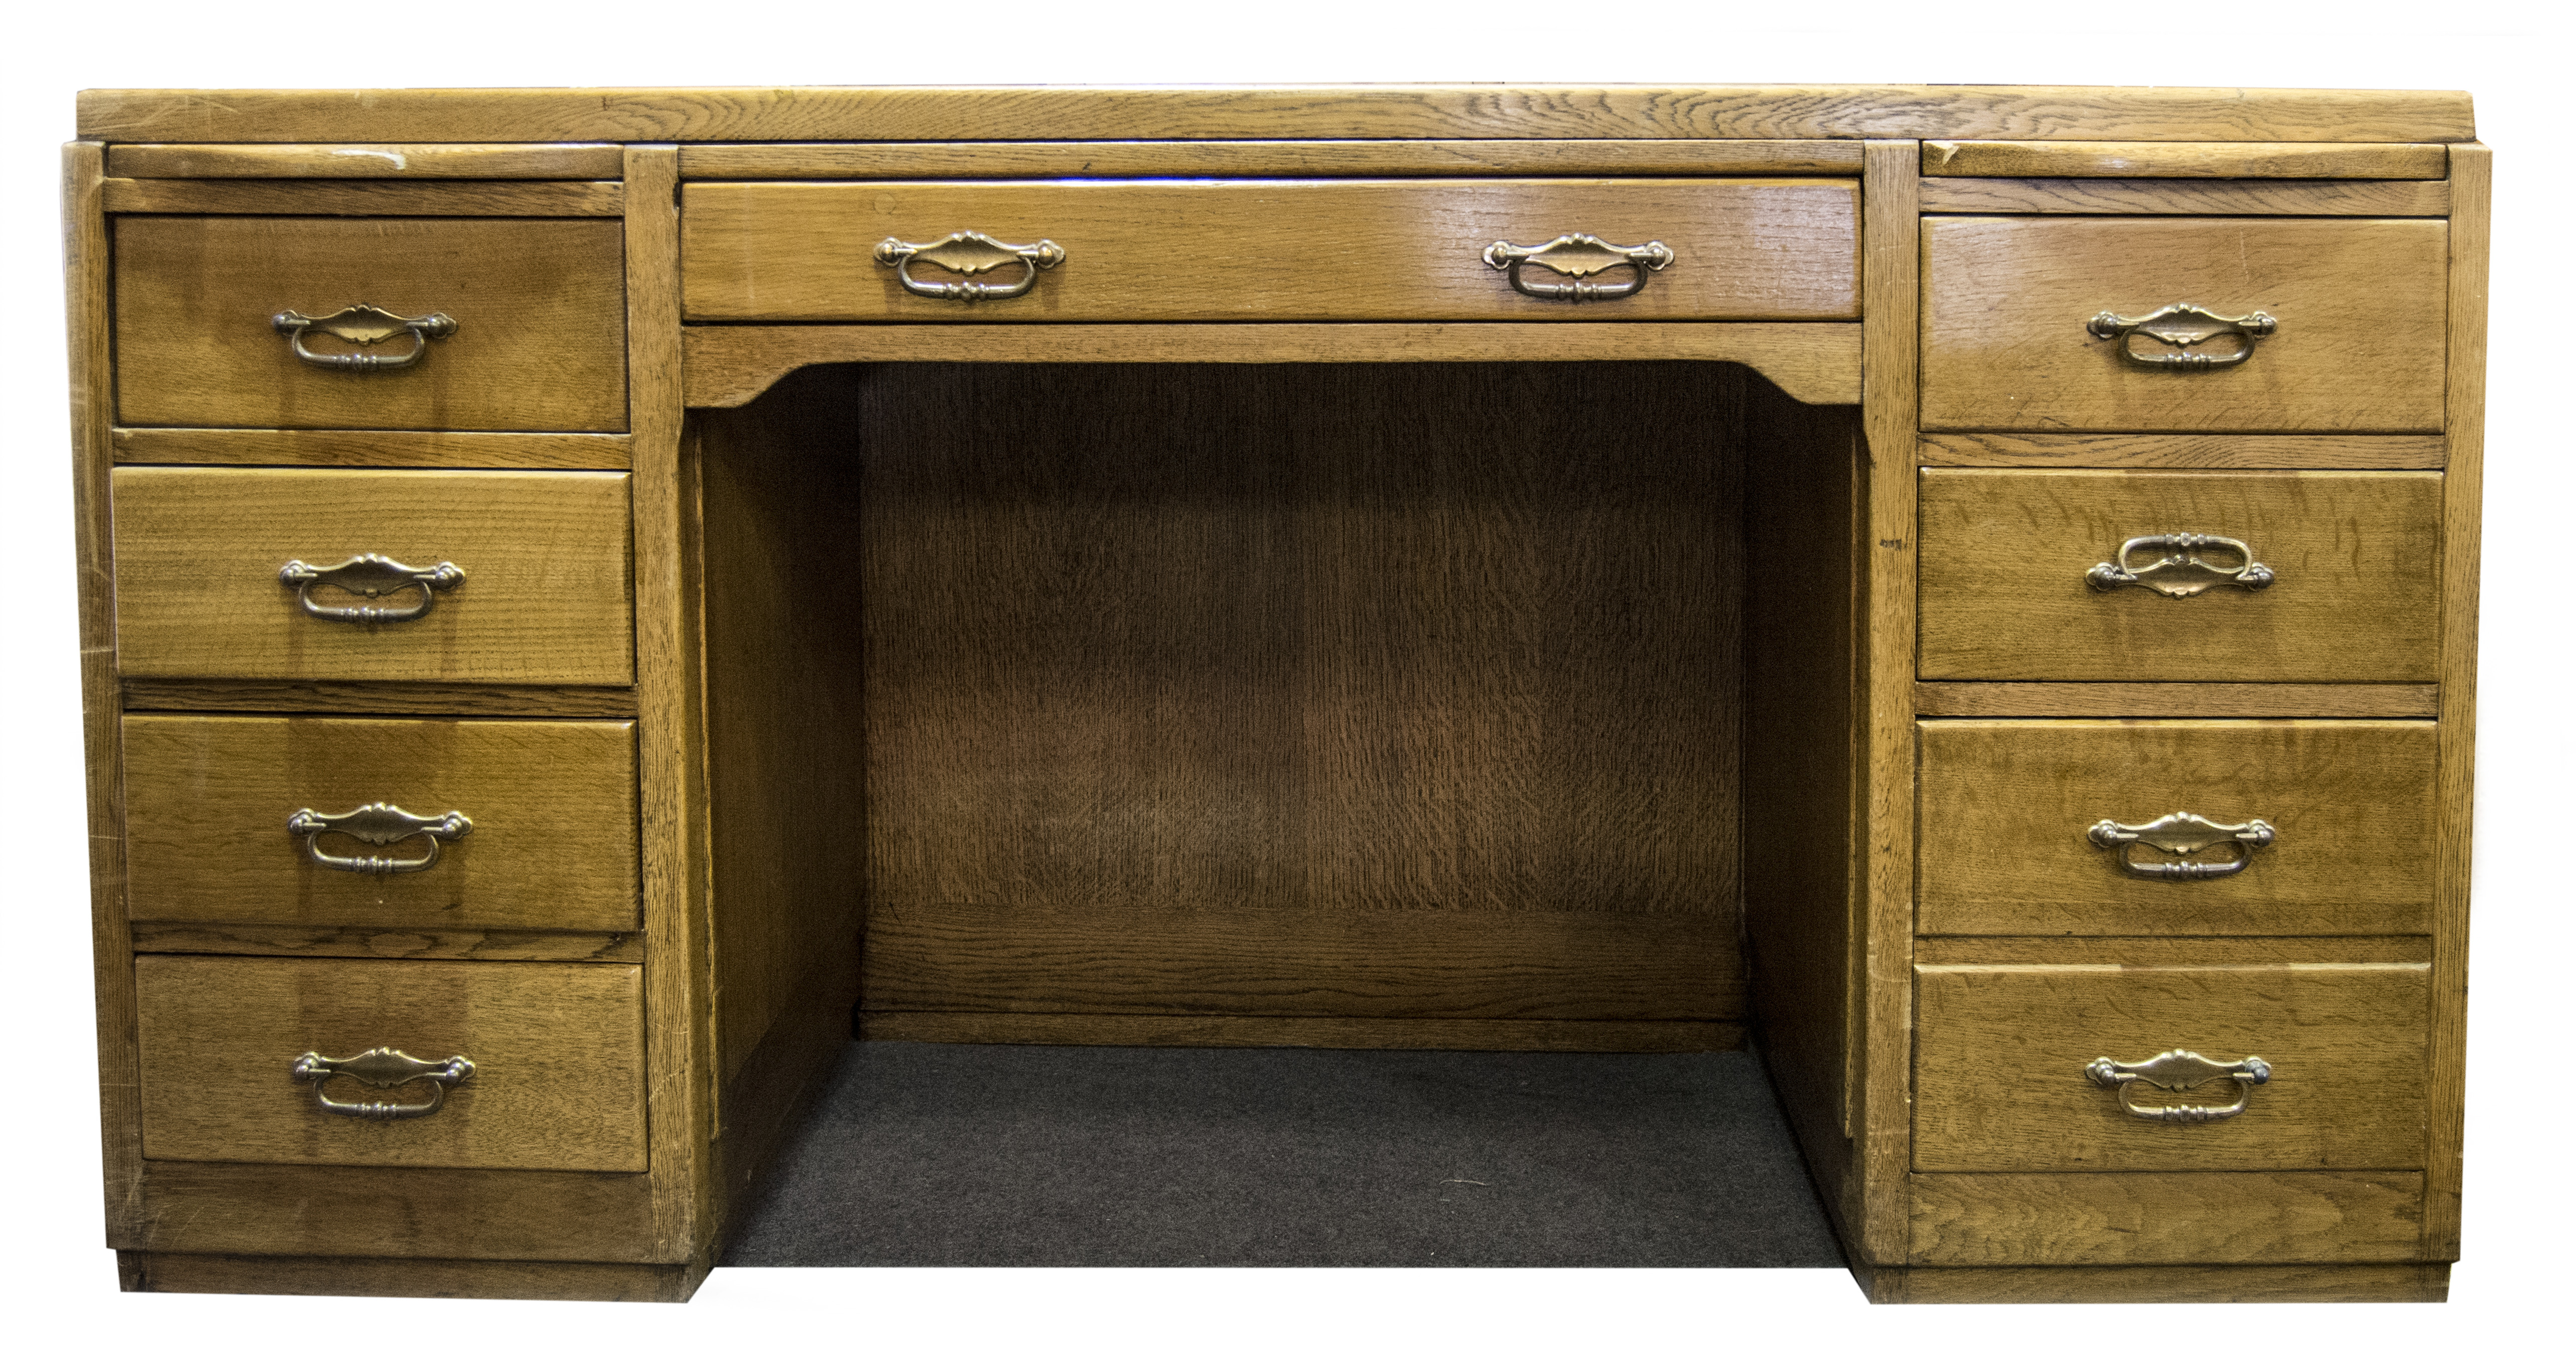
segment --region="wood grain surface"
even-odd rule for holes
[[[2076,214],[2394,217],[2442,217],[2450,211],[2449,187],[2443,181],[2311,181],[2251,180],[2211,181],[2041,179],[1974,179],[1925,181],[1921,208],[1929,214]]]
[[[621,433],[581,433],[263,430],[187,428],[116,428],[112,436],[118,464],[394,467],[624,469],[630,466],[630,437]]]
[[[1926,934],[2409,934],[2430,928],[2434,848],[2424,826],[2431,799],[2436,725],[2422,721],[2228,720],[2193,721],[1941,720],[1923,722],[1919,929]],[[2238,875],[2193,882],[2152,880],[2123,873],[2113,853],[2090,844],[2085,831],[2102,819],[2141,823],[2187,810],[2226,824],[2259,817],[2276,826],[2278,838]]]
[[[2035,1265],[2359,1263],[2412,1261],[2422,1213],[2421,1176],[2418,1172],[2282,1172],[2227,1173],[2041,1174],[1928,1174],[1912,1182],[1912,1265]]]
[[[536,963],[393,962],[146,955],[137,959],[145,1154],[148,1159],[501,1169],[640,1171],[645,1165],[640,966]],[[306,1050],[346,1058],[382,1045],[431,1061],[464,1054],[478,1067],[471,1079],[452,1088],[439,1112],[417,1120],[375,1122],[323,1112],[310,1085],[293,1082],[288,1067]],[[426,1101],[426,1082],[388,1091],[337,1079],[327,1086],[339,1100]]]
[[[465,715],[532,718],[612,718],[633,716],[638,710],[632,688],[516,686],[455,683],[242,681],[167,681],[136,678],[122,684],[124,704],[128,711],[304,712],[373,715]]]
[[[1445,320],[1844,320],[1858,316],[1858,189],[1850,180],[1708,179],[934,183],[687,184],[682,191],[686,314],[693,321],[1139,322]],[[1021,244],[1053,240],[1067,255],[1023,297],[972,304],[910,295],[871,251],[884,238],[927,244],[967,229]],[[1480,257],[1498,239],[1533,248],[1578,231],[1627,247],[1662,240],[1677,257],[1633,296],[1582,306],[1520,294]],[[944,270],[915,265],[922,280],[952,279]],[[1531,265],[1531,282],[1562,278]],[[982,278],[1016,279],[1016,264]]]
[[[1317,1047],[1341,1049],[1460,1050],[1677,1053],[1741,1050],[1746,1032],[1742,1023],[1708,1021],[1208,1016],[869,1011],[860,1016],[860,1036],[865,1039],[943,1043],[1219,1047]]]
[[[603,473],[315,471],[127,467],[114,472],[118,665],[127,677],[543,683],[624,686],[633,680],[626,475]],[[419,569],[453,561],[467,577],[419,619],[373,626],[311,617],[277,574],[290,559],[326,567],[362,553],[380,553]],[[315,587],[317,604],[357,600],[328,588]]]
[[[1927,679],[2266,682],[2433,682],[2438,678],[2442,475],[2428,472],[2228,472],[1927,469],[1922,476],[1920,674]],[[2134,537],[2178,532],[2236,538],[2276,576],[2262,591],[2221,585],[2188,598],[2171,598],[2142,586],[2096,590],[2085,576]],[[2242,556],[2211,550],[2210,562],[2239,567]],[[2164,552],[2147,549],[2134,562],[2151,564]]]
[[[508,960],[637,962],[645,958],[643,935],[629,931],[471,930],[395,929],[176,921],[136,923],[132,931],[137,952],[280,956],[347,957],[418,960]]]
[[[2163,1303],[2446,1302],[2451,1267],[2447,1264],[2367,1264],[2361,1265],[2092,1266],[2026,1266],[1966,1268],[1878,1268],[1863,1280],[1872,1303]]]
[[[538,89],[83,90],[77,99],[79,136],[124,142],[499,142],[630,141],[1403,138],[1885,138],[2416,142],[2465,141],[2476,135],[2466,92],[2162,87],[1915,85],[1560,86],[1430,85],[1247,87],[648,88]]]
[[[105,186],[107,212],[118,214],[257,214],[329,217],[616,217],[622,213],[623,186],[613,181],[497,181],[183,180],[111,179]]]
[[[2425,1158],[2427,963],[2269,964],[2147,967],[2119,964],[1917,966],[1914,1165],[1922,1171],[2369,1170],[2419,1168]],[[2083,1071],[2097,1056],[2136,1065],[2178,1048],[2226,1063],[2257,1055],[2272,1066],[2269,1082],[2252,1088],[2242,1115],[2201,1125],[2147,1121],[2124,1112],[2120,1092],[2096,1086]],[[2238,1086],[2223,1079],[2180,1093],[2133,1085],[2127,1097],[2141,1108],[2231,1105]]]
[[[1925,223],[1922,422],[1925,429],[2419,432],[2442,429],[2447,227],[2443,222],[2411,219],[2113,218],[1932,218]],[[2241,365],[2202,370],[2145,367],[2122,358],[2122,343],[2097,340],[2085,330],[2088,319],[2105,310],[2134,318],[2186,301],[2235,317],[2261,310],[2278,320],[2278,329]]]
[[[614,221],[420,218],[126,217],[115,222],[118,415],[126,426],[621,431],[626,428],[625,354],[618,224]],[[284,309],[319,317],[364,302],[407,317],[445,311],[459,326],[412,368],[372,372],[328,370],[298,361],[270,319]],[[340,343],[315,337],[309,347],[326,351]]]
[[[1922,171],[1926,177],[2136,177],[2441,180],[2447,177],[2447,147],[2436,143],[2370,145],[2343,141],[2273,143],[2106,142],[1934,140],[1923,144]]]
[[[2234,967],[2303,963],[2422,964],[2429,960],[2430,939],[2423,935],[2364,937],[2101,937],[1924,937],[1914,944],[1917,967],[2034,965],[2159,968],[2197,966]]]
[[[2152,716],[2229,718],[2432,718],[2439,712],[2438,687],[2430,684],[2322,685],[2267,683],[2007,683],[1926,681],[1915,686],[1916,712],[1925,717],[2035,717]]]
[[[107,169],[113,176],[162,179],[221,178],[385,178],[507,180],[612,180],[622,177],[623,149],[613,144],[441,143],[391,144],[256,144],[208,145],[129,143],[108,148]]]
[[[2352,435],[2326,436],[2218,434],[1926,433],[1917,448],[1920,463],[1935,466],[2066,467],[2172,466],[2177,467],[2298,469],[2440,469],[2445,461],[2444,440],[2440,435]]]
[[[118,1250],[212,1254],[364,1256],[653,1263],[656,1255],[644,1175],[568,1171],[336,1166],[155,1160],[144,1164],[136,1198],[151,1214],[129,1236],[111,1241]],[[279,1086],[291,1091],[279,1066]]]
[[[130,912],[136,919],[422,929],[547,928],[623,931],[639,927],[633,722],[344,719],[131,714],[123,722]],[[474,823],[424,871],[376,876],[317,865],[285,824],[299,808],[339,815],[380,800],[429,819],[458,810]],[[420,857],[428,851],[425,838],[377,849],[345,835],[322,835],[317,842],[324,855]]]
[[[1339,140],[727,144],[682,147],[681,174],[687,180],[854,179],[922,180],[1164,176],[1469,176],[1565,174],[1642,176],[1857,173],[1862,149],[1855,142],[1823,140],[1597,139]]]
[[[214,1255],[129,1251],[118,1254],[124,1291],[374,1297],[489,1298],[550,1301],[685,1302],[703,1278],[705,1267],[537,1261],[257,1255]]]

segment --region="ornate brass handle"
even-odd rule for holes
[[[440,1062],[425,1061],[388,1047],[377,1047],[350,1058],[333,1060],[310,1050],[294,1059],[290,1073],[295,1083],[314,1083],[314,1095],[323,1112],[335,1115],[382,1121],[429,1116],[442,1108],[448,1088],[469,1081],[477,1070],[473,1062],[459,1054]],[[424,1102],[366,1101],[353,1103],[331,1099],[323,1088],[329,1080],[345,1077],[379,1088],[393,1088],[418,1081],[430,1084],[431,1097]]]
[[[2274,571],[2256,560],[2244,540],[2189,533],[2174,533],[2131,538],[2122,543],[2113,561],[2097,564],[2085,573],[2085,582],[2096,591],[2107,592],[2132,585],[2171,598],[2188,598],[2218,586],[2233,586],[2259,592],[2276,581]],[[2211,562],[2206,550],[2219,549],[2235,557],[2234,567]],[[2136,562],[2139,555],[2153,551],[2161,556],[2143,564]]]
[[[2117,1089],[2123,1108],[2135,1117],[2151,1121],[2178,1123],[2204,1123],[2240,1116],[2246,1109],[2252,1087],[2268,1082],[2272,1068],[2261,1058],[2250,1056],[2236,1063],[2216,1062],[2188,1050],[2169,1050],[2141,1064],[2123,1065],[2103,1056],[2085,1066],[2085,1075],[2100,1087]],[[2226,1106],[2176,1105],[2145,1107],[2130,1098],[2130,1087],[2140,1084],[2171,1092],[2185,1091],[2219,1078],[2236,1083],[2236,1101]]]
[[[319,866],[374,875],[424,871],[437,864],[446,841],[462,838],[472,831],[472,821],[454,809],[439,817],[417,816],[385,802],[374,802],[340,815],[324,815],[308,807],[289,816],[288,832],[305,836],[306,855]],[[339,833],[379,848],[416,837],[428,839],[428,851],[422,856],[407,859],[368,855],[345,857],[323,852],[318,843],[324,833]]]
[[[289,338],[292,351],[299,360],[318,367],[354,371],[394,370],[414,366],[425,356],[430,341],[452,336],[460,324],[441,311],[414,318],[403,318],[369,304],[359,303],[317,319],[291,310],[278,312],[271,319],[274,329]],[[378,355],[367,351],[326,353],[313,351],[305,344],[304,332],[314,329],[361,347],[371,347],[400,335],[411,335],[414,344],[404,353]]]
[[[427,615],[434,606],[437,592],[462,586],[466,576],[454,563],[443,561],[426,570],[413,568],[381,555],[366,553],[322,569],[293,559],[279,569],[280,583],[298,589],[299,602],[308,614],[324,620],[370,625],[405,622]],[[310,593],[316,585],[326,585],[372,600],[417,587],[421,595],[416,605],[400,607],[354,606],[325,606],[315,602]]]
[[[2115,851],[2120,865],[2128,874],[2147,879],[2183,881],[2211,880],[2245,871],[2255,851],[2273,844],[2277,830],[2259,818],[2232,825],[2220,825],[2190,812],[2177,812],[2144,824],[2128,825],[2106,819],[2091,826],[2086,836],[2095,846]],[[2223,843],[2235,845],[2234,860],[2223,862],[2168,861],[2136,862],[2126,849],[2140,843],[2180,857]]]
[[[1512,288],[1529,297],[1574,303],[1630,297],[1642,291],[1650,272],[1662,271],[1677,258],[1673,250],[1658,240],[1634,247],[1617,247],[1587,233],[1572,233],[1537,247],[1522,247],[1500,240],[1485,249],[1481,258],[1490,268],[1505,272]],[[1524,264],[1535,264],[1569,278],[1570,283],[1527,282],[1522,273]],[[1630,267],[1634,276],[1622,284],[1589,283],[1588,276],[1621,266]]]
[[[873,256],[878,265],[895,269],[900,283],[908,292],[921,297],[967,302],[1015,298],[1030,292],[1040,271],[1053,269],[1066,260],[1066,250],[1046,238],[1026,247],[1003,243],[981,232],[959,231],[929,244],[914,244],[890,237],[875,246]],[[975,275],[1016,262],[1023,267],[1021,277],[1008,284],[990,284],[971,281],[927,282],[913,278],[908,267],[917,259],[963,275]]]
[[[2127,318],[2107,310],[2094,315],[2085,327],[2097,339],[2122,342],[2121,353],[2132,363],[2155,368],[2207,369],[2240,364],[2251,357],[2258,339],[2272,335],[2279,325],[2271,315],[2258,311],[2239,317],[2227,317],[2190,303],[2175,303],[2140,318]],[[2238,345],[2231,351],[2204,351],[2193,348],[2224,336],[2238,337]],[[2142,335],[2168,346],[2171,350],[2140,352],[2134,339]]]

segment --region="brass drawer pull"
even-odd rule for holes
[[[895,269],[904,290],[921,297],[970,303],[1019,297],[1031,291],[1039,273],[1064,263],[1066,250],[1046,238],[1026,247],[1003,243],[981,232],[959,231],[929,244],[914,244],[890,237],[876,245],[872,254],[878,265]],[[913,278],[908,267],[917,259],[962,275],[974,275],[1015,263],[1022,266],[1022,275],[1010,284],[990,284],[971,281],[927,282]]]
[[[2258,311],[2239,317],[2225,317],[2192,303],[2175,303],[2140,318],[2127,318],[2107,310],[2094,315],[2086,324],[2086,330],[2097,339],[2122,342],[2121,352],[2129,362],[2152,368],[2208,369],[2241,364],[2252,356],[2257,340],[2272,335],[2279,325],[2271,315]],[[2207,351],[2193,348],[2227,335],[2239,338],[2234,349],[2226,351]],[[2142,335],[2174,349],[2141,352],[2135,342]]]
[[[2177,1123],[2205,1123],[2234,1117],[2245,1113],[2252,1087],[2268,1082],[2272,1068],[2259,1057],[2250,1056],[2236,1063],[2216,1062],[2188,1050],[2170,1050],[2137,1065],[2122,1065],[2102,1056],[2085,1066],[2085,1075],[2100,1087],[2117,1089],[2123,1107],[2133,1116],[2150,1121]],[[2221,1107],[2186,1104],[2144,1107],[2130,1098],[2130,1087],[2140,1084],[2171,1092],[2186,1091],[2218,1078],[2232,1080],[2236,1086],[2235,1102]]]
[[[289,338],[291,349],[299,360],[318,367],[352,371],[396,370],[411,367],[424,358],[430,342],[452,336],[460,325],[452,317],[440,312],[406,319],[369,304],[360,303],[317,319],[291,310],[278,312],[271,318],[273,328]],[[304,332],[314,329],[361,347],[370,347],[407,333],[413,341],[406,352],[380,355],[364,351],[323,353],[306,347]]]
[[[2129,825],[2106,819],[2091,826],[2086,836],[2095,846],[2114,851],[2123,870],[2139,878],[2180,881],[2211,880],[2245,871],[2255,851],[2269,846],[2277,838],[2275,828],[2259,818],[2232,825],[2221,825],[2189,812],[2177,812],[2144,824]],[[2126,849],[2140,843],[2180,857],[2223,843],[2236,847],[2234,859],[2226,862],[2197,862],[2193,861],[2137,862]]]
[[[1513,290],[1530,297],[1574,303],[1623,298],[1642,292],[1650,272],[1661,271],[1677,259],[1673,250],[1658,240],[1634,247],[1617,247],[1587,233],[1572,233],[1537,247],[1523,247],[1499,240],[1485,249],[1481,257],[1490,268],[1505,272]],[[1533,263],[1570,278],[1570,283],[1526,282],[1521,267]],[[1585,277],[1621,266],[1632,268],[1633,277],[1621,284],[1590,283]]]
[[[374,802],[340,815],[324,815],[308,807],[289,816],[288,832],[304,836],[307,857],[321,867],[371,874],[390,874],[423,871],[437,864],[446,841],[460,839],[472,831],[472,821],[454,809],[439,817],[417,816],[385,802]],[[343,834],[379,848],[416,837],[428,840],[428,852],[414,859],[367,855],[348,857],[323,852],[318,841],[326,833]]]
[[[425,1117],[441,1109],[449,1087],[470,1081],[477,1067],[461,1054],[439,1062],[425,1061],[388,1047],[377,1047],[353,1057],[335,1060],[310,1051],[295,1058],[290,1073],[296,1083],[313,1083],[315,1098],[324,1113],[380,1121]],[[331,1099],[325,1091],[328,1080],[345,1077],[379,1088],[393,1088],[416,1082],[428,1082],[432,1094],[426,1101],[411,1103],[389,1101],[348,1102]]]
[[[462,586],[466,575],[453,563],[443,561],[427,569],[413,568],[381,555],[366,553],[329,567],[317,567],[292,559],[278,571],[281,584],[296,588],[304,611],[318,619],[366,625],[398,623],[417,619],[431,612],[438,592]],[[416,604],[402,607],[352,606],[324,606],[312,600],[312,588],[323,584],[371,600],[416,587],[421,594]]]
[[[2275,582],[2275,572],[2254,558],[2249,546],[2242,540],[2189,533],[2174,533],[2131,538],[2122,544],[2111,562],[2099,563],[2085,573],[2085,582],[2096,591],[2107,592],[2134,585],[2171,598],[2189,598],[2215,587],[2232,586],[2258,592]],[[2235,567],[2212,562],[2206,550],[2219,549],[2234,557]],[[2136,562],[2138,555],[2160,551],[2160,557],[2142,564]]]

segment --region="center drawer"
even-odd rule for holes
[[[1858,317],[1858,195],[1854,181],[1774,179],[1481,181],[1071,181],[1040,183],[727,183],[687,185],[682,199],[685,316],[702,321],[976,321],[981,322],[1745,319],[1840,320]],[[1637,293],[1581,306],[1521,292],[1484,258],[1497,241],[1536,249],[1569,234],[1589,234],[1616,248],[1663,243],[1672,258],[1654,270],[1619,263],[1578,277],[1526,263],[1520,277],[1534,288],[1644,280]],[[880,261],[881,241],[928,247],[961,232],[982,233],[1009,248],[1052,243],[1062,255],[1041,269],[1012,258],[963,274],[931,264]],[[908,292],[897,264],[924,285],[1031,283],[1023,295],[974,301]],[[1550,258],[1589,269],[1600,256]]]

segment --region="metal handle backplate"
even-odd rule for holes
[[[462,586],[466,575],[454,563],[443,561],[429,568],[414,568],[378,554],[365,553],[326,568],[291,559],[278,573],[281,584],[298,589],[298,599],[306,613],[322,620],[369,625],[405,622],[425,616],[434,607],[437,593]],[[316,602],[311,593],[316,586],[328,586],[371,601],[416,588],[420,595],[416,603],[395,608],[370,605],[328,606]]]
[[[2210,880],[2237,874],[2249,867],[2254,851],[2270,846],[2276,839],[2276,829],[2261,818],[2237,824],[2219,824],[2183,810],[2143,824],[2129,825],[2106,819],[2091,826],[2086,835],[2095,846],[2116,852],[2119,864],[2128,874],[2146,879],[2177,881]],[[2154,862],[2136,862],[2128,849],[2142,844],[2184,859],[2193,853],[2222,844],[2232,844],[2236,851],[2231,861],[2219,862],[2181,860]]]
[[[1064,249],[1047,238],[1026,246],[1007,244],[981,232],[960,231],[930,243],[915,244],[891,237],[877,244],[872,254],[878,265],[895,269],[902,288],[917,296],[953,301],[974,302],[1016,298],[1031,291],[1040,272],[1062,265],[1067,257]],[[910,266],[918,260],[961,275],[975,275],[1016,263],[1023,268],[1019,277],[1010,283],[982,283],[971,280],[927,281],[914,278]]]
[[[441,311],[408,319],[363,302],[318,318],[287,309],[270,318],[274,329],[288,338],[295,357],[317,367],[348,371],[396,370],[411,367],[425,357],[430,341],[444,339],[458,331],[458,321]],[[316,352],[306,345],[306,332],[317,331],[363,348],[348,352]],[[413,339],[408,351],[380,355],[366,349],[405,334]]]
[[[305,837],[305,853],[314,864],[333,869],[372,874],[390,874],[424,871],[437,864],[447,841],[464,838],[473,829],[472,821],[454,809],[437,817],[417,816],[388,803],[375,802],[340,815],[324,815],[310,808],[299,809],[288,819],[288,831]],[[379,848],[414,838],[427,840],[427,853],[412,859],[370,855],[342,856],[324,852],[318,844],[325,833],[345,835]]]
[[[425,1117],[440,1110],[450,1087],[468,1082],[476,1072],[475,1063],[460,1054],[437,1062],[425,1061],[389,1047],[377,1047],[353,1057],[334,1060],[309,1050],[293,1060],[290,1073],[294,1082],[315,1084],[314,1095],[323,1113],[379,1121]],[[426,1101],[406,1103],[387,1100],[352,1102],[331,1099],[324,1087],[334,1078],[353,1079],[378,1088],[394,1088],[423,1081],[430,1086],[430,1096]]]
[[[1505,272],[1513,290],[1534,298],[1574,303],[1630,297],[1642,291],[1650,272],[1661,271],[1676,260],[1676,252],[1658,240],[1633,247],[1614,246],[1588,233],[1571,233],[1536,247],[1523,247],[1499,240],[1483,250],[1482,259],[1490,268]],[[1523,277],[1523,266],[1533,263],[1567,278],[1567,282],[1530,282]],[[1587,277],[1619,267],[1631,268],[1633,277],[1617,283],[1593,283]]]
[[[2252,356],[2257,341],[2276,332],[2278,321],[2260,310],[2240,317],[2228,317],[2191,303],[2174,303],[2135,319],[2106,310],[2087,320],[2086,331],[2097,339],[2121,342],[2120,352],[2129,362],[2151,368],[2208,369],[2242,364]],[[2236,337],[2234,348],[2222,352],[2198,348],[2223,337]],[[2161,344],[2164,349],[2141,350],[2137,342],[2141,336]]]
[[[2097,564],[2084,575],[2088,586],[2103,593],[2134,585],[2170,598],[2187,598],[2224,585],[2255,592],[2271,586],[2275,580],[2274,570],[2256,560],[2249,546],[2243,540],[2192,533],[2171,533],[2130,538],[2122,543],[2112,561]],[[2141,563],[2141,557],[2150,554],[2158,556]],[[2232,557],[2233,564],[2212,561]]]
[[[2172,1123],[2205,1123],[2239,1116],[2246,1111],[2252,1087],[2268,1082],[2272,1069],[2262,1058],[2251,1056],[2234,1063],[2216,1062],[2189,1050],[2169,1050],[2143,1063],[2124,1065],[2103,1056],[2086,1065],[2083,1073],[2097,1085],[2118,1090],[2121,1104],[2129,1114],[2145,1120]],[[2218,1079],[2233,1080],[2237,1089],[2234,1103],[2217,1107],[2185,1104],[2142,1106],[2131,1097],[2132,1088],[2140,1084],[2170,1092],[2181,1092]]]

